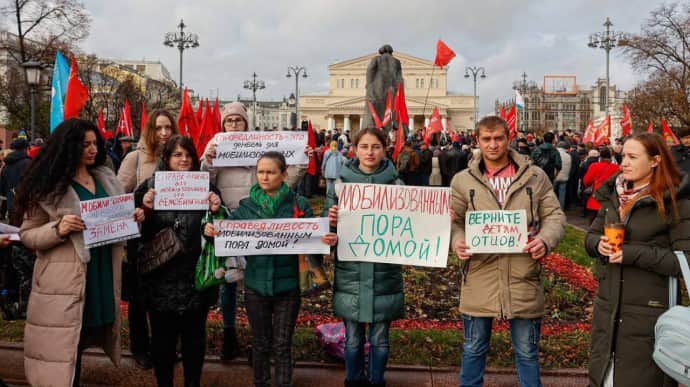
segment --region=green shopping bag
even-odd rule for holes
[[[196,266],[195,273],[195,287],[200,290],[225,283],[224,271],[226,266],[224,264],[225,258],[216,256],[213,241],[208,241],[202,234],[202,251]],[[213,222],[214,219],[226,219],[227,209],[222,206],[216,215],[212,215],[208,210],[202,221],[202,224]]]

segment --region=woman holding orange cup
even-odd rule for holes
[[[690,177],[681,175],[662,136],[651,133],[642,133],[629,138],[624,145],[620,172],[602,184],[594,194],[601,207],[586,236],[585,246],[590,256],[597,259],[595,271],[600,282],[594,302],[589,377],[591,386],[659,386],[676,385],[656,365],[652,358],[654,339],[654,326],[658,317],[669,308],[669,276],[680,275],[680,268],[674,250],[690,251]]]

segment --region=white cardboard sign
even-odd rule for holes
[[[449,188],[439,188],[390,185],[344,183],[336,189],[339,193],[338,232],[338,259],[344,261],[375,262],[430,267],[446,267],[450,240],[450,229],[451,225],[450,210],[451,193]]]
[[[305,152],[308,137],[306,131],[286,131],[266,132],[252,131],[250,132],[226,132],[216,134],[214,138],[217,144],[216,157],[213,161],[213,167],[254,166],[263,153],[270,151],[278,151],[284,155],[288,165],[308,164],[309,159]]]
[[[209,188],[209,172],[183,172],[167,171],[165,172],[155,172],[155,178],[154,185],[156,192],[154,203],[154,210],[206,210],[209,206],[208,200]]]
[[[295,254],[329,254],[330,250],[329,246],[321,242],[321,237],[329,232],[328,218],[297,218],[293,219],[268,219],[246,220],[214,220],[214,228],[221,234],[213,239],[216,256],[284,255]]]
[[[525,210],[517,210],[467,211],[465,217],[465,239],[471,253],[521,253],[528,239],[527,220],[527,214]]]
[[[133,194],[126,194],[99,199],[96,199],[80,202],[80,211],[81,217],[87,227],[83,232],[84,242],[86,248],[101,246],[139,237],[140,235],[138,226],[133,217],[134,211],[134,198]]]

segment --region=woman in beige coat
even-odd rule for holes
[[[122,242],[88,249],[84,245],[83,231],[86,227],[80,216],[80,200],[107,197],[124,193],[112,170],[104,166],[106,155],[104,141],[95,125],[85,120],[71,119],[59,125],[48,140],[45,148],[29,166],[18,188],[16,199],[16,215],[23,218],[20,233],[21,241],[37,254],[28,306],[24,338],[24,363],[27,380],[32,386],[67,386],[79,384],[82,351],[88,347],[101,347],[117,366],[120,359],[120,307],[121,264],[124,252]],[[133,215],[139,223],[144,219],[144,211],[138,208]]]
[[[123,160],[117,176],[126,193],[131,193],[140,185],[152,176],[157,166],[160,154],[167,141],[174,135],[179,134],[173,115],[165,110],[154,110],[149,116],[141,134],[141,140],[135,150],[127,154]],[[123,268],[123,287],[126,300],[129,304],[130,349],[137,366],[143,369],[149,369],[153,367],[153,363],[150,357],[150,343],[146,309],[139,287],[139,276],[135,269],[136,268],[138,240],[128,242],[127,248],[128,261]]]

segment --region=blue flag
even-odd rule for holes
[[[52,133],[55,127],[64,121],[64,103],[69,77],[70,69],[70,65],[66,58],[58,51],[56,57],[52,81],[51,113],[50,118],[50,132]]]

